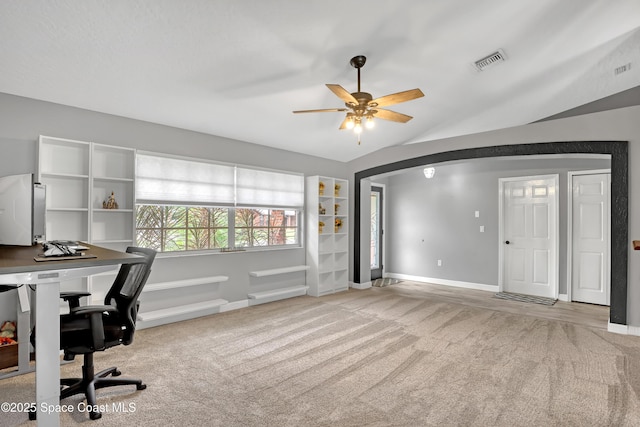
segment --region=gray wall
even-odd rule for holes
[[[387,180],[386,194],[387,208],[386,238],[387,248],[386,272],[406,275],[498,286],[499,247],[499,178],[555,174],[560,174],[559,193],[559,290],[561,294],[567,294],[567,206],[568,194],[567,171],[609,169],[610,159],[540,158],[536,159],[491,159],[436,165],[436,175],[430,180],[425,179],[421,167],[391,176]],[[485,229],[484,233],[479,232],[481,224]],[[437,266],[437,260],[442,260],[442,266]],[[479,218],[475,218],[475,211],[479,211]]]
[[[43,135],[72,139],[228,162],[286,170],[312,175],[317,174],[347,179],[347,168],[345,163],[270,148],[248,143],[111,115],[0,93],[0,176],[22,173],[36,172],[37,166],[36,157],[38,136]],[[162,257],[157,258],[149,283],[177,280],[216,275],[227,275],[230,279],[216,290],[208,289],[202,298],[216,297],[234,301],[246,299],[249,292],[265,290],[290,285],[292,281],[300,282],[302,274],[260,279],[250,278],[248,271],[300,264],[305,263],[305,252],[303,248],[244,253]],[[15,318],[15,302],[7,295],[0,295],[0,321]],[[205,290],[197,288],[182,288],[178,294],[156,293],[148,297],[149,304],[154,304],[153,298],[184,298],[186,293],[197,293]]]
[[[349,163],[351,185],[353,189],[353,175],[357,172],[394,162],[436,153],[446,152],[467,148],[547,142],[576,141],[628,141],[629,175],[628,179],[629,191],[629,240],[640,239],[640,105],[613,110],[507,128],[494,131],[420,143],[390,147],[357,159]],[[640,326],[640,254],[633,251],[629,241],[628,282],[628,304],[627,317],[629,325]]]

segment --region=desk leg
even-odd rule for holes
[[[38,426],[60,426],[59,411],[42,411],[43,406],[47,408],[56,407],[60,402],[60,351],[60,313],[58,304],[60,289],[60,283],[50,283],[36,286],[36,326],[37,330],[36,345],[36,397]]]

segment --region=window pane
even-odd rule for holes
[[[136,228],[162,228],[162,207],[158,206],[148,205],[139,205],[137,209],[136,218]]]
[[[210,208],[211,220],[211,226],[218,227],[227,227],[229,222],[229,210],[226,208]]]
[[[238,247],[246,247],[250,246],[250,242],[251,242],[249,230],[248,228],[240,228],[236,227],[235,232],[235,246]]]
[[[189,207],[187,211],[188,219],[188,226],[191,228],[205,228],[209,227],[209,209],[202,207]]]
[[[286,244],[286,230],[283,226],[279,228],[271,228],[269,231],[269,245],[282,245]]]
[[[210,230],[207,228],[192,228],[187,231],[187,250],[191,250],[210,249]]]
[[[136,245],[142,247],[153,249],[158,251],[162,251],[162,247],[161,242],[162,242],[161,233],[161,229],[138,229],[136,233]]]
[[[187,208],[182,206],[166,206],[164,214],[164,228],[186,228],[186,216]]]
[[[266,246],[269,244],[268,237],[269,233],[267,228],[254,228],[251,234],[252,240],[252,246]]]
[[[285,244],[298,244],[298,237],[297,228],[286,228],[286,237]]]
[[[166,229],[164,235],[164,251],[180,251],[185,250],[186,246],[186,229]]]
[[[211,244],[211,248],[225,248],[229,246],[228,239],[228,229],[213,229],[212,232]]]
[[[254,221],[255,213],[253,209],[247,209],[244,208],[240,209],[235,209],[235,223],[236,227],[248,227],[253,225]]]

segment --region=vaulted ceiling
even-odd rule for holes
[[[433,140],[530,123],[640,85],[640,2],[636,0],[399,0],[393,1],[297,0],[110,0],[5,0],[0,3],[0,92],[18,95],[343,161],[348,161],[387,146]],[[344,107],[344,103],[325,87],[325,83],[338,84],[355,93],[357,72],[348,63],[354,55],[365,55],[368,61],[362,70],[362,89],[375,97],[419,87],[426,96],[387,108],[415,117],[405,124],[378,120],[374,129],[363,131],[360,146],[352,131],[338,129],[345,115],[340,112],[293,115],[292,110]],[[501,48],[507,59],[479,72],[473,63]]]

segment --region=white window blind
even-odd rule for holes
[[[228,165],[193,161],[182,159],[137,153],[136,184],[136,198],[138,203],[204,204],[209,204],[213,201],[223,205],[232,205],[234,201],[234,165]]]
[[[304,178],[302,175],[287,173],[265,170],[254,169],[246,167],[237,166],[236,171],[236,204],[239,206],[258,206],[281,207],[302,208],[304,204]]]
[[[166,157],[160,155],[137,153],[136,186],[136,199],[138,203],[217,205],[234,205],[252,207],[277,207],[302,208],[304,204],[304,176],[299,174],[251,168],[247,166],[237,166],[225,164],[212,163],[180,158]]]

